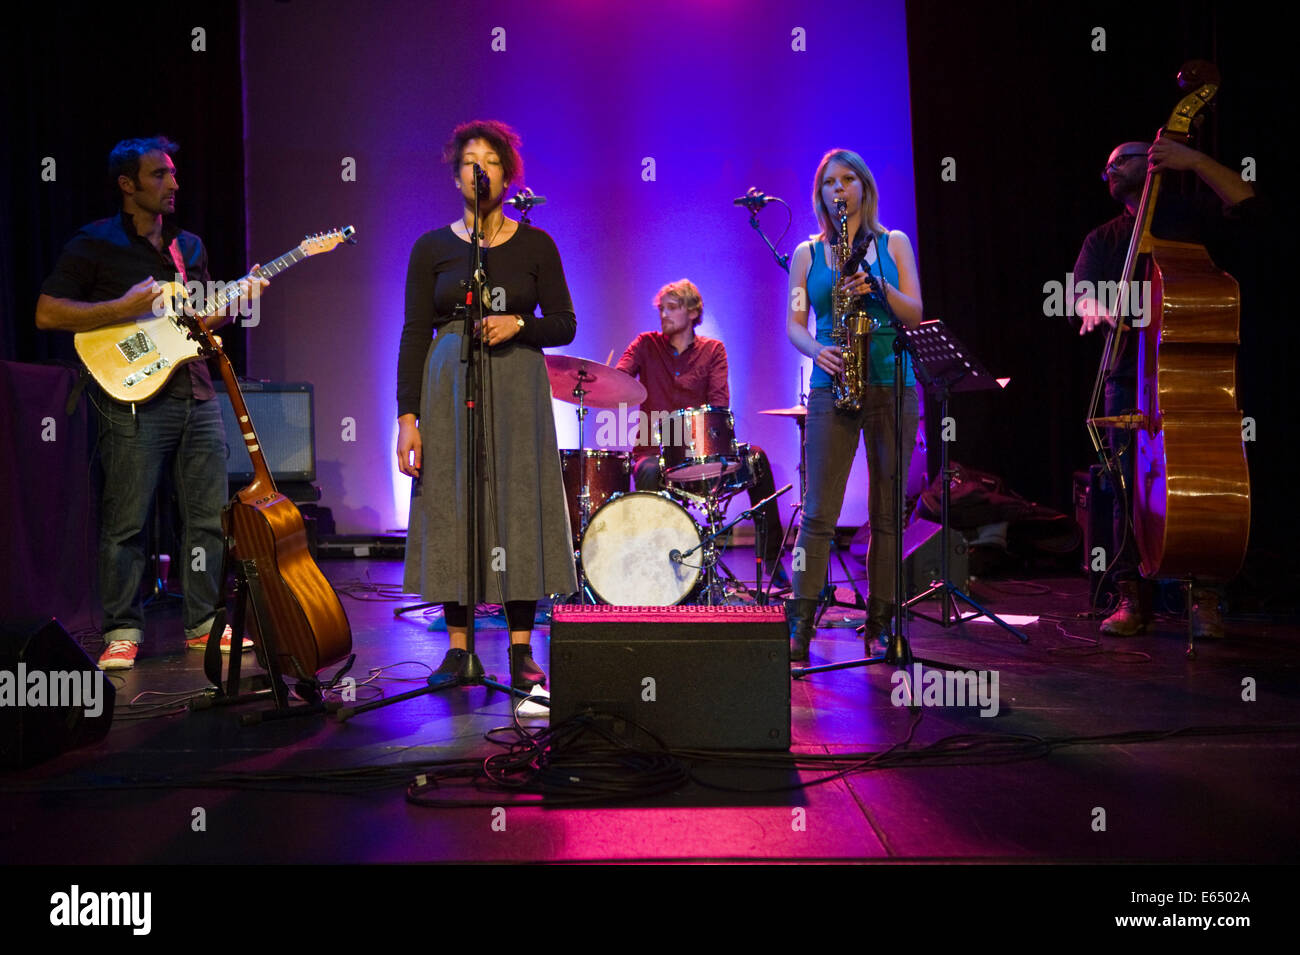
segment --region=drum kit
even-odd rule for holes
[[[632,491],[632,452],[586,448],[583,423],[590,407],[609,409],[639,405],[646,399],[646,390],[635,378],[607,365],[573,356],[545,356],[553,397],[577,405],[580,448],[561,450],[562,470],[579,574],[579,601],[618,605],[663,606],[686,603],[723,604],[744,588],[721,561],[719,539],[726,529],[722,519],[732,497],[755,486],[755,456],[749,445],[735,441],[733,416],[728,410],[705,406],[672,412],[659,421],[651,440],[659,446],[660,490]],[[690,509],[700,512],[698,521]]]

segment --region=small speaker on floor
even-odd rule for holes
[[[550,649],[551,727],[571,717],[590,713],[612,732],[642,746],[649,741],[638,733],[637,724],[672,748],[763,750],[788,750],[790,743],[790,692],[788,631],[782,606],[662,607],[581,606],[557,606],[553,612]]]
[[[103,739],[111,726],[116,689],[108,678],[54,618],[43,620],[8,622],[0,625],[0,767],[7,769],[31,766],[67,750]]]

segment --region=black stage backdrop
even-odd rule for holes
[[[0,254],[0,358],[24,361],[75,360],[71,334],[38,332],[33,315],[41,283],[54,266],[62,246],[81,225],[119,210],[116,186],[107,181],[107,155],[120,139],[164,134],[179,143],[177,223],[205,240],[212,279],[230,281],[246,270],[243,155],[241,55],[238,5],[233,2],[186,3],[182,17],[176,9],[112,4],[70,3],[21,4],[4,30],[4,149],[0,151],[0,216],[7,237]],[[243,332],[228,324],[221,334],[237,370],[243,366]],[[42,178],[53,158],[54,181]]]
[[[921,273],[927,317],[943,319],[996,375],[1012,378],[1006,392],[960,395],[952,404],[957,440],[949,447],[953,459],[1001,474],[1020,493],[1063,510],[1069,507],[1071,473],[1094,460],[1083,424],[1104,336],[1079,337],[1074,321],[1044,316],[1044,282],[1065,282],[1086,232],[1120,212],[1099,177],[1109,152],[1119,141],[1151,139],[1181,97],[1175,81],[1181,63],[1197,57],[1218,63],[1224,81],[1200,134],[1198,146],[1232,169],[1251,156],[1257,163],[1256,189],[1278,222],[1289,205],[1291,165],[1280,134],[1293,112],[1279,108],[1287,89],[1274,79],[1282,74],[1281,25],[1264,21],[1240,4],[1135,4],[948,3],[914,0],[907,7]],[[1294,456],[1289,372],[1284,364],[1297,350],[1295,323],[1286,310],[1280,269],[1288,266],[1281,228],[1276,224],[1229,266],[1243,284],[1243,344],[1239,362],[1245,415],[1257,418],[1258,440],[1250,446],[1257,533],[1285,527],[1286,470]],[[930,418],[931,467],[938,467],[938,415]],[[1165,190],[1191,189],[1193,175],[1165,176]],[[955,159],[956,181],[940,179],[945,156]],[[1105,52],[1092,49],[1097,29],[1104,30]]]

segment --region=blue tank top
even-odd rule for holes
[[[811,305],[816,316],[816,341],[823,345],[831,345],[832,320],[830,315],[831,295],[831,272],[823,254],[823,243],[815,240],[812,244],[812,262],[807,278],[807,288]],[[894,379],[894,358],[893,345],[896,334],[887,324],[872,333],[869,354],[868,384],[892,386]],[[889,284],[898,287],[898,269],[888,250],[888,235],[879,237],[875,244],[878,261],[872,264],[871,272],[879,277],[882,271]],[[829,388],[831,383],[830,375],[814,364],[809,388]],[[873,318],[888,323],[888,315],[878,302],[870,301],[866,310]],[[905,357],[904,383],[908,386],[915,385],[910,359]]]

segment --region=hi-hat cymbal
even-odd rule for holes
[[[760,414],[792,418],[798,418],[805,417],[807,413],[807,407],[803,405],[799,405],[788,408],[763,410],[759,412]]]
[[[583,405],[605,408],[615,408],[621,404],[638,405],[645,400],[647,393],[644,387],[633,377],[615,368],[590,359],[563,355],[545,355],[547,371],[553,397],[574,404],[579,404],[578,388],[583,388]]]

